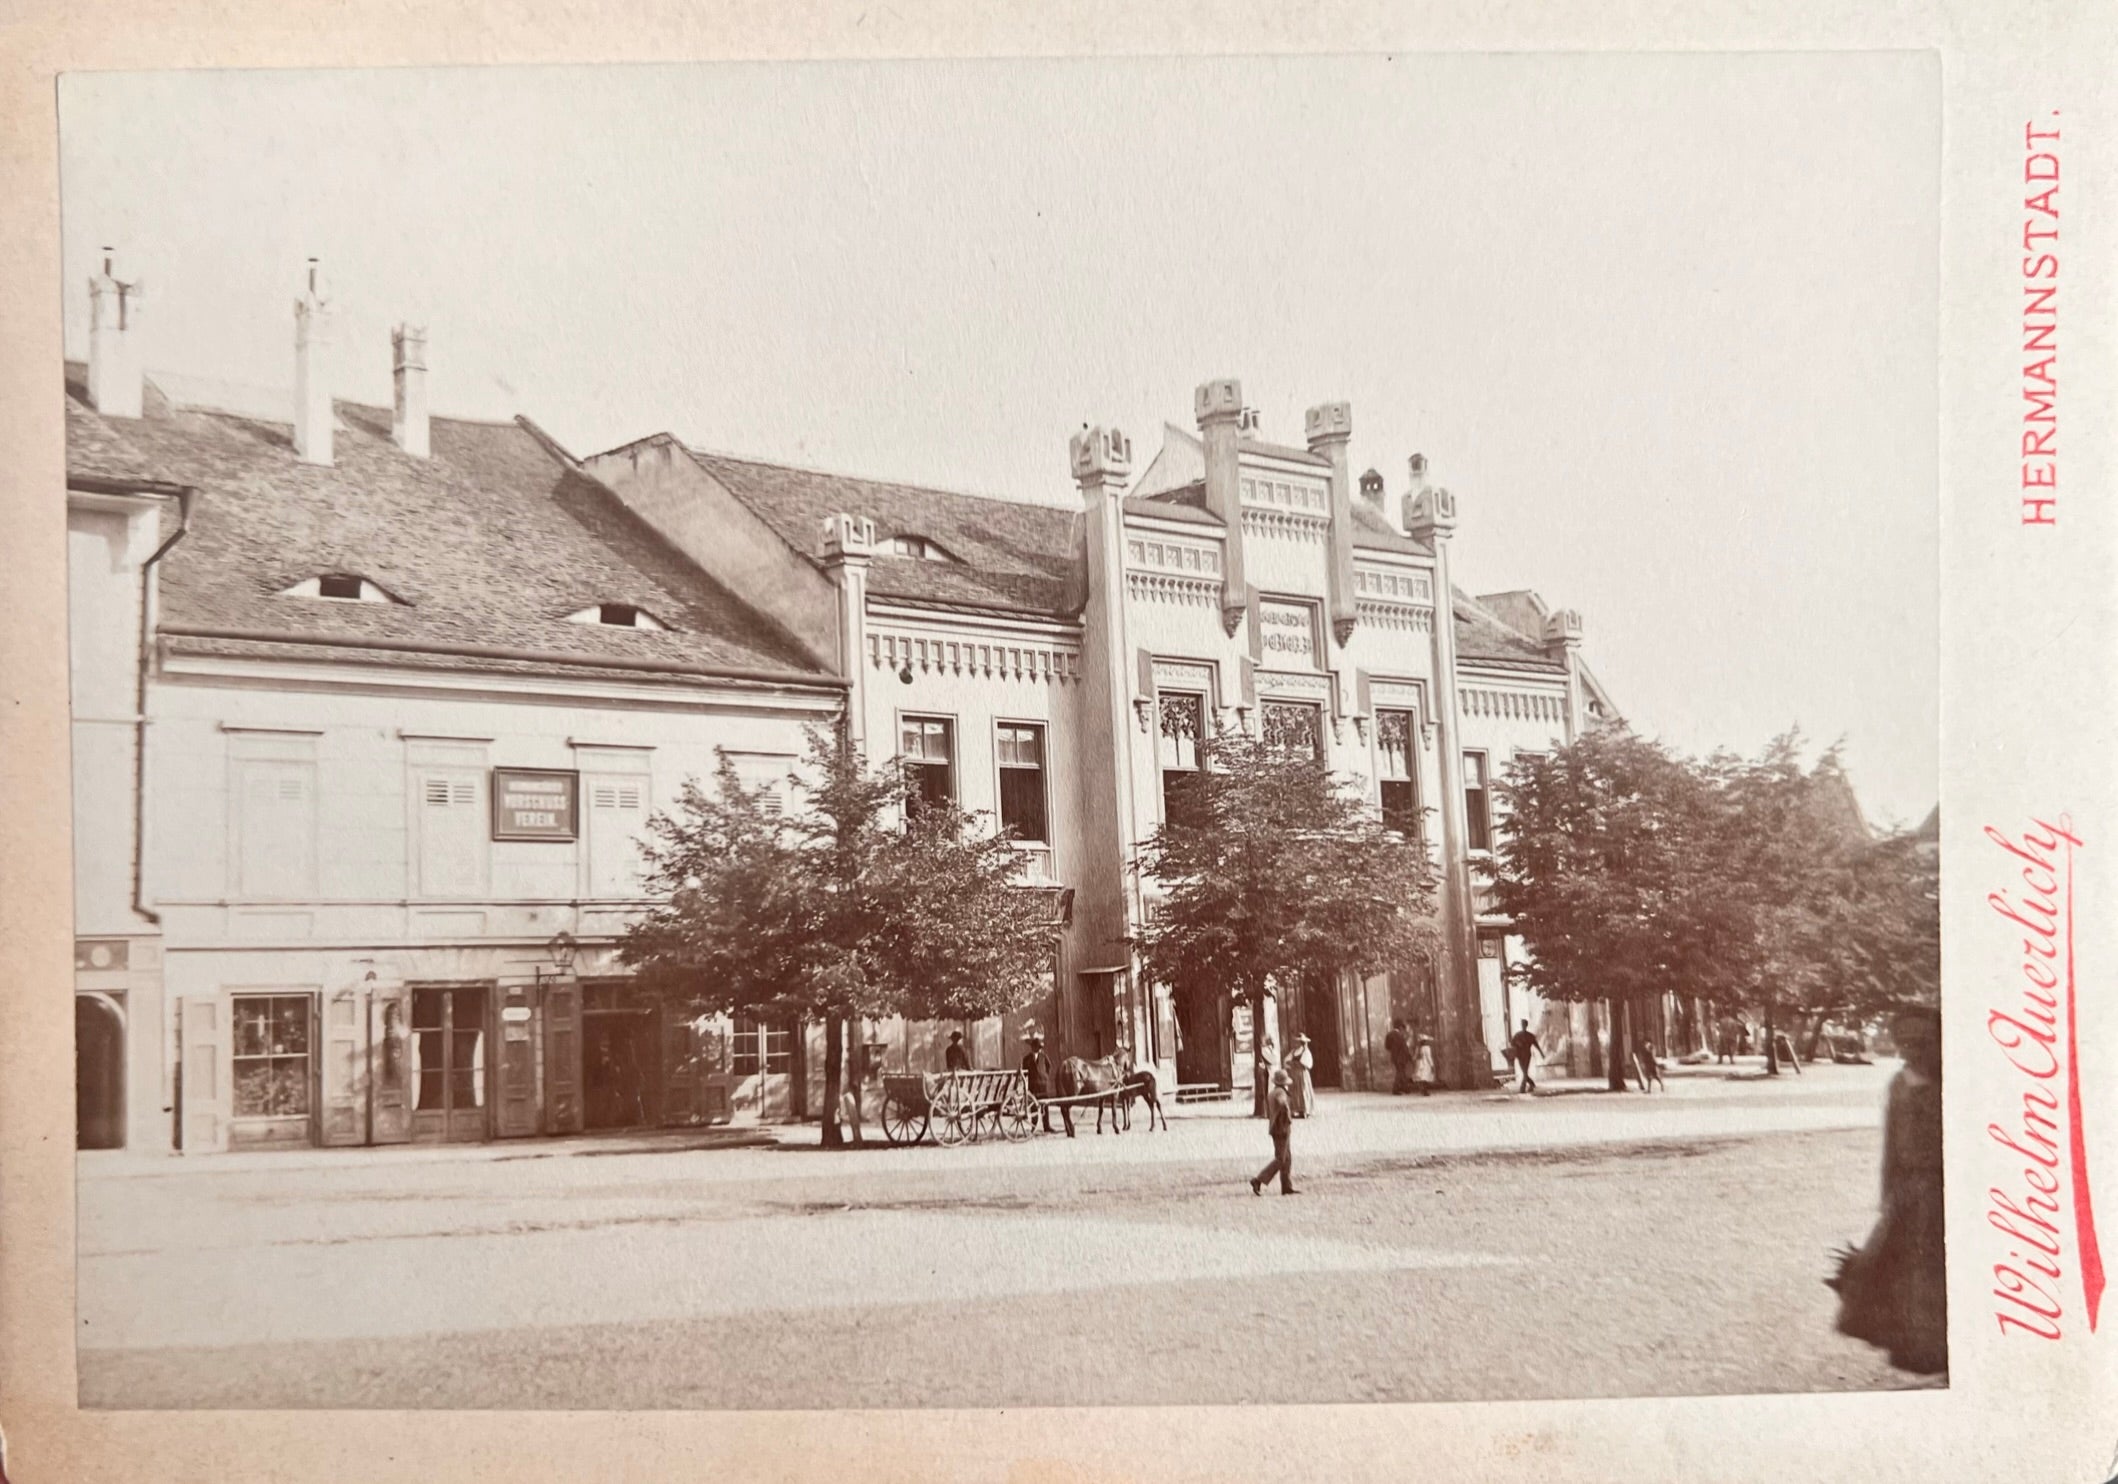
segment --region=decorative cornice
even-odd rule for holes
[[[1461,687],[1459,691],[1460,705],[1465,715],[1510,720],[1563,722],[1565,714],[1565,698],[1562,693],[1550,692],[1524,693]]]
[[[1356,602],[1356,610],[1361,620],[1384,629],[1405,630],[1431,633],[1434,611],[1429,607],[1425,607],[1363,599]]]
[[[1377,603],[1432,607],[1433,602],[1433,585],[1431,576],[1428,572],[1357,565],[1354,570],[1354,587],[1357,598]]]
[[[1197,575],[1219,579],[1222,572],[1222,553],[1217,544],[1176,540],[1135,533],[1126,536],[1126,560],[1128,567],[1187,576]]]
[[[868,636],[869,658],[873,668],[990,678],[1061,682],[1080,679],[1082,657],[1077,649],[1047,645],[948,639],[871,630]]]
[[[1220,603],[1221,585],[1218,578],[1204,578],[1154,572],[1127,571],[1126,578],[1128,596],[1136,600],[1192,606],[1215,607]]]
[[[1243,530],[1246,535],[1283,537],[1291,540],[1321,543],[1327,535],[1330,523],[1328,517],[1289,510],[1254,507],[1245,507],[1242,513]]]

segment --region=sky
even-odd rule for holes
[[[1086,422],[1127,430],[1141,469],[1204,379],[1238,376],[1270,439],[1299,444],[1305,406],[1350,401],[1354,467],[1382,470],[1394,509],[1414,451],[1458,498],[1455,580],[1472,593],[1528,588],[1585,616],[1587,661],[1636,728],[1686,752],[1755,751],[1788,726],[1843,750],[1862,803],[1879,823],[1915,824],[1938,797],[1938,345],[1939,67],[1930,53],[1259,58],[70,74],[60,88],[67,354],[86,355],[87,281],[106,245],[146,288],[147,367],[263,388],[292,388],[294,299],[318,257],[336,317],[330,370],[337,395],[388,404],[391,324],[425,323],[435,413],[534,420],[580,455],[664,430],[715,450],[1045,503],[1071,503],[1066,439]]]

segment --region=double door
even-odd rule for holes
[[[474,984],[412,985],[409,994],[409,1134],[413,1142],[450,1142],[484,1140],[492,1133],[488,1112],[491,1091],[488,1064],[492,994],[490,985]]]

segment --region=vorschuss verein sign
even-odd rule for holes
[[[493,820],[492,833],[494,840],[528,840],[573,841],[578,834],[578,773],[565,770],[494,769],[492,777]]]

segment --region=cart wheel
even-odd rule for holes
[[[907,1106],[894,1096],[886,1097],[881,1112],[881,1124],[887,1141],[892,1145],[917,1143],[923,1131],[924,1114]]]
[[[1035,1130],[1037,1118],[1036,1103],[1025,1096],[1011,1096],[999,1108],[1000,1131],[1008,1141],[1019,1142],[1029,1138]]]
[[[954,1106],[945,1107],[938,1104],[931,1109],[929,1124],[932,1136],[937,1143],[945,1147],[954,1147],[968,1141],[974,1135],[975,1115],[970,1108]]]
[[[999,1139],[1005,1136],[1004,1109],[999,1102],[988,1102],[980,1105],[973,1133],[973,1139]]]

